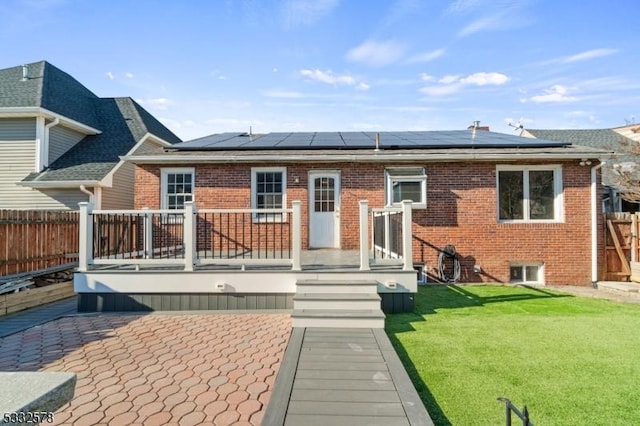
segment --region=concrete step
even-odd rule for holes
[[[316,327],[335,328],[384,328],[385,315],[380,309],[366,310],[326,309],[294,309],[292,312],[292,326],[312,328]]]
[[[307,294],[312,293],[363,293],[372,294],[377,293],[377,281],[373,280],[298,280],[296,283],[297,289],[297,293],[303,293]]]
[[[376,293],[303,293],[297,294],[293,297],[293,305],[294,309],[303,310],[315,309],[326,310],[336,310],[340,309],[351,310],[375,310],[381,308],[381,297]]]

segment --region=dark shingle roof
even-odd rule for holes
[[[0,108],[25,107],[40,107],[95,128],[99,125],[94,109],[94,102],[99,98],[71,76],[45,61],[42,61],[26,65],[28,78],[23,81],[23,66],[19,66],[0,70]]]
[[[4,108],[31,107],[40,107],[99,130],[100,134],[87,136],[42,172],[29,174],[23,181],[46,181],[99,180],[105,177],[119,161],[119,157],[128,153],[145,134],[149,133],[172,144],[182,142],[179,138],[131,98],[100,98],[68,74],[45,61],[27,64],[28,79],[23,79],[23,66],[19,66],[0,70],[0,112]]]
[[[541,129],[526,129],[527,132],[536,138],[550,140],[570,142],[575,145],[589,146],[590,147],[604,149],[615,153],[615,157],[608,158],[602,172],[602,180],[604,185],[612,185],[615,180],[613,174],[613,164],[617,163],[632,162],[638,162],[638,157],[629,153],[630,148],[637,144],[632,140],[625,137],[611,129],[569,129],[563,130]]]
[[[170,143],[178,143],[182,141],[132,99],[128,98],[100,98],[96,104],[96,113],[100,120],[98,127],[103,133],[86,137],[52,164],[48,169],[40,173],[31,173],[24,181],[99,180],[105,177],[119,161],[119,156],[125,155],[145,134],[150,133]]]

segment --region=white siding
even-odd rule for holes
[[[49,164],[51,164],[57,159],[70,149],[82,139],[86,136],[85,135],[70,129],[58,125],[49,129]]]
[[[134,204],[134,165],[131,163],[124,163],[113,175],[113,188],[103,188],[102,193],[102,209],[132,209]]]
[[[16,141],[35,140],[36,136],[36,122],[35,118],[0,118],[0,144],[4,141]]]

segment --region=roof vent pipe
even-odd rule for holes
[[[29,79],[28,72],[28,67],[26,64],[22,66],[22,80],[20,81],[26,81]]]
[[[375,151],[379,151],[380,150],[379,146],[380,142],[380,134],[381,133],[377,132],[375,138]]]
[[[475,120],[473,123],[472,132],[472,139],[475,138],[477,129],[478,129],[480,122],[479,120]]]

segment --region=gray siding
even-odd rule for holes
[[[162,146],[158,144],[148,141],[144,143],[135,150],[133,154],[138,155],[142,155],[152,153],[156,153],[163,148],[162,147]]]
[[[18,141],[35,140],[36,136],[36,118],[0,118],[0,143],[7,141]]]
[[[107,293],[78,293],[78,312],[112,312],[135,311],[172,311],[219,310],[290,310],[293,306],[293,294],[285,293],[233,293],[229,294],[209,293],[172,294],[161,293],[139,294]]]
[[[76,144],[85,137],[85,135],[62,126],[55,126],[49,129],[49,164],[51,164]]]
[[[134,205],[134,172],[135,168],[132,163],[125,163],[113,174],[113,186],[110,188],[103,188],[102,193],[102,200],[101,209],[132,209]]]

